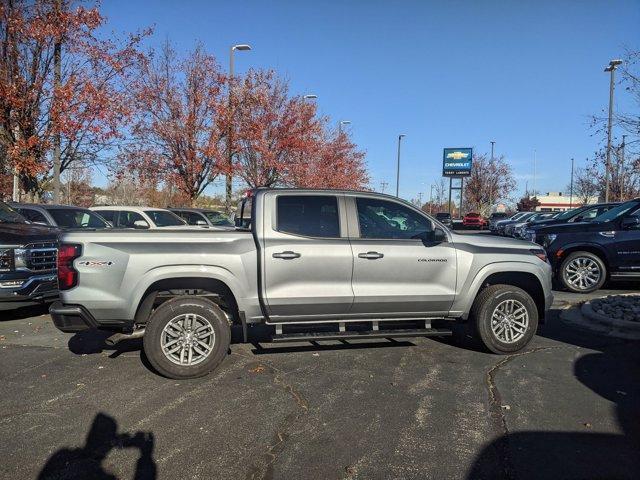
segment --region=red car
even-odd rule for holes
[[[463,227],[473,227],[482,229],[488,225],[488,220],[480,215],[479,213],[467,213],[463,219]]]

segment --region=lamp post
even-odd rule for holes
[[[610,81],[609,104],[608,118],[607,139],[607,143],[605,167],[605,202],[609,202],[610,180],[610,165],[611,143],[612,122],[613,110],[614,88],[614,79],[615,71],[620,64],[622,64],[622,60],[618,59],[615,59],[610,61],[608,66],[603,70],[610,73]]]
[[[341,134],[343,125],[347,125],[351,124],[351,121],[347,120],[341,120],[338,125],[339,132],[340,132]]]
[[[489,204],[490,214],[493,208],[495,183],[493,182],[492,181],[489,187],[490,189],[490,196],[489,200],[490,206]],[[494,160],[494,147],[496,142],[494,141],[490,141],[491,145],[491,156],[490,160],[492,164]]]
[[[397,166],[396,187],[396,197],[399,197],[399,184],[400,168],[401,146],[401,141],[406,135],[401,133],[398,137],[397,158]]]
[[[429,211],[430,215],[432,213],[433,197],[433,190],[434,186],[432,183],[430,186],[430,190]]]
[[[622,143],[620,147],[620,172],[619,176],[620,186],[620,201],[624,201],[624,179],[625,175],[624,166],[625,157],[626,139],[627,135],[625,133],[622,137]]]
[[[230,120],[228,136],[228,165],[229,171],[226,177],[226,188],[225,197],[227,210],[230,210],[231,206],[232,186],[232,173],[231,173],[233,165],[233,141],[232,137],[233,133],[233,125],[234,115],[232,98],[234,78],[234,53],[236,50],[243,51],[251,50],[251,46],[246,44],[238,44],[232,46],[230,50],[229,86],[229,98]]]
[[[571,171],[570,190],[570,210],[572,207],[573,194],[574,178],[574,160],[572,157],[571,162]]]
[[[313,94],[307,94],[303,96],[303,99],[307,100],[308,99],[316,99],[318,98],[317,95]]]

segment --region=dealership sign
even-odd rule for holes
[[[448,177],[463,177],[471,175],[472,159],[472,148],[445,148],[443,154],[443,176]]]

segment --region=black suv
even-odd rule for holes
[[[442,223],[442,224],[451,229],[453,228],[452,217],[451,219],[451,214],[446,212],[438,212],[440,213],[436,213],[436,219]]]
[[[588,222],[578,222],[536,227],[535,241],[543,246],[553,267],[556,281],[571,292],[588,293],[599,289],[608,278],[616,280],[640,280],[640,197],[612,208]]]
[[[56,271],[57,239],[58,230],[49,227],[32,224],[5,203],[0,202],[0,311],[52,301],[58,296]]]

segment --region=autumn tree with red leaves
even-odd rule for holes
[[[99,153],[121,136],[123,125],[131,114],[126,95],[129,76],[134,66],[142,58],[137,46],[148,31],[130,36],[122,41],[112,39],[106,40],[98,38],[97,31],[105,25],[105,20],[96,7],[73,6],[70,0],[0,0],[0,151],[4,152],[2,168],[18,172],[22,189],[37,194],[41,193],[45,182],[51,177],[52,147],[59,144],[60,171],[64,170],[76,162],[87,163],[97,162]]]
[[[511,166],[505,161],[504,157],[500,157],[488,158],[487,155],[474,155],[472,165],[471,176],[465,179],[464,192],[464,206],[467,211],[477,212],[484,216],[488,216],[491,212],[492,207],[501,200],[505,200],[514,189],[516,185]]]
[[[158,54],[152,52],[151,58],[141,69],[133,88],[133,94],[136,111],[131,129],[131,137],[124,147],[121,157],[124,167],[135,172],[145,180],[156,179],[172,185],[193,202],[217,177],[225,168],[227,109],[224,94],[226,79],[214,57],[206,53],[202,46],[198,46],[182,60],[167,42]]]
[[[234,112],[234,173],[243,179],[249,187],[284,185],[289,186],[312,188],[363,188],[369,181],[364,162],[364,153],[357,150],[346,132],[331,131],[328,127],[328,118],[317,114],[316,105],[299,96],[290,97],[288,84],[272,71],[249,71],[234,93],[234,100],[238,102]]]

